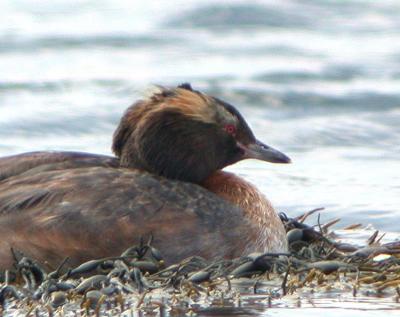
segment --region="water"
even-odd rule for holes
[[[400,4],[397,0],[363,1],[351,0],[343,1],[291,0],[269,1],[231,1],[187,0],[163,1],[95,0],[69,1],[64,0],[44,1],[2,0],[0,6],[0,156],[34,150],[76,150],[110,154],[111,135],[124,109],[140,96],[149,84],[173,85],[189,81],[196,88],[218,96],[237,106],[254,130],[258,138],[288,154],[293,160],[293,164],[285,166],[246,161],[229,168],[258,185],[278,209],[292,215],[320,206],[327,207],[323,219],[342,217],[342,225],[361,222],[383,231],[399,232],[400,196]]]

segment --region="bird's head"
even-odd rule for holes
[[[112,148],[114,153],[119,157],[121,166],[139,168],[168,178],[191,182],[200,183],[214,172],[242,160],[251,158],[274,163],[289,163],[290,159],[282,153],[258,141],[242,116],[233,106],[217,98],[209,96],[193,89],[189,84],[183,84],[175,88],[160,88],[147,99],[138,101],[125,112],[114,135]]]

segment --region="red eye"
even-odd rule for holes
[[[230,124],[226,125],[225,126],[225,131],[230,134],[233,135],[236,133],[236,129],[234,125]]]

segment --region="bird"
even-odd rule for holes
[[[225,167],[245,159],[255,159],[275,163],[290,163],[290,158],[281,152],[257,140],[246,121],[234,106],[220,99],[194,89],[188,82],[174,87],[158,86],[150,95],[137,101],[125,111],[113,135],[112,146],[113,156],[80,152],[42,151],[18,154],[0,158],[0,269],[11,268],[14,259],[9,249],[16,250],[50,268],[55,268],[67,256],[71,266],[95,258],[116,256],[145,237],[153,236],[152,244],[162,252],[166,263],[172,263],[194,255],[206,258],[233,258],[253,252],[287,252],[286,233],[280,218],[267,198],[253,185],[238,175],[224,171]]]

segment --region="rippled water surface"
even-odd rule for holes
[[[77,150],[110,154],[111,135],[124,109],[140,96],[149,84],[173,85],[189,80],[195,87],[227,100],[238,107],[254,130],[258,138],[288,154],[294,160],[292,165],[270,165],[254,161],[246,161],[229,168],[257,184],[280,210],[292,215],[317,207],[326,206],[324,219],[342,217],[342,224],[363,222],[383,231],[399,232],[400,196],[400,2],[395,0],[365,1],[352,0],[342,1],[293,0],[267,1],[211,1],[207,0],[143,1],[116,0],[76,1],[56,0],[52,1],[2,0],[0,6],[0,156],[40,149]]]

